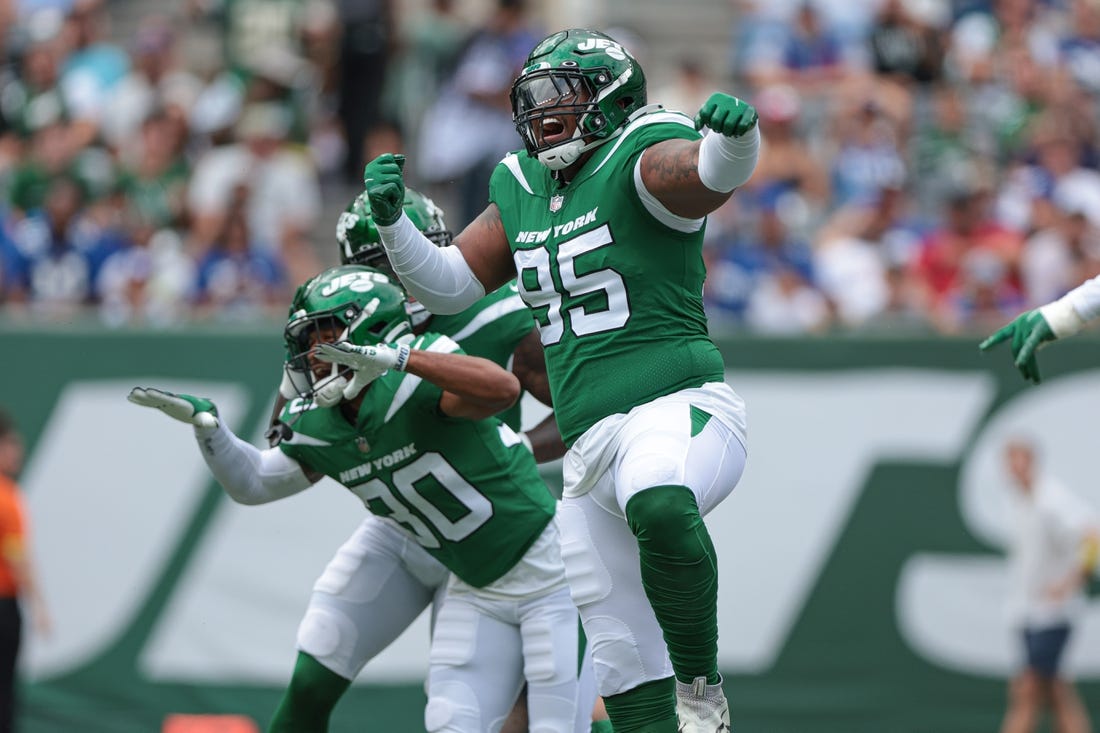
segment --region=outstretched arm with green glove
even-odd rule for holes
[[[980,345],[981,351],[986,351],[1005,341],[1009,341],[1015,365],[1025,379],[1037,384],[1041,382],[1036,353],[1043,344],[1077,333],[1089,320],[1100,316],[1100,276],[1084,283],[1060,299],[1036,309],[1025,312],[984,340]]]
[[[320,479],[277,448],[261,450],[237,437],[218,416],[216,407],[209,399],[152,388],[135,387],[128,395],[128,400],[141,406],[154,408],[177,420],[192,425],[203,457],[215,478],[234,501],[244,504],[261,504],[281,499],[306,489]]]

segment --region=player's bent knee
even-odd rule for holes
[[[448,680],[432,684],[428,703],[425,709],[424,718],[425,727],[428,733],[451,733],[486,730],[487,726],[483,724],[477,695],[469,686],[457,680]]]
[[[694,495],[687,487],[668,485],[652,487],[634,495],[626,505],[627,520],[631,530],[638,538],[658,542],[675,540],[696,529],[702,522]]]
[[[299,649],[320,661],[328,658],[338,651],[353,649],[358,641],[358,630],[354,621],[335,609],[310,608],[300,623],[297,636],[297,644]]]

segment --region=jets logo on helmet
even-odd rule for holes
[[[313,347],[322,342],[346,341],[359,346],[393,342],[410,333],[412,328],[407,311],[405,292],[384,273],[360,265],[346,265],[329,269],[304,284],[295,294],[284,336],[287,353],[281,390],[286,398],[301,397],[324,407],[335,405],[341,400],[348,378],[347,369],[336,364],[321,362],[312,357]]]
[[[604,51],[609,56],[619,61],[625,61],[629,55],[621,45],[607,38],[588,38],[576,47],[578,52]]]
[[[647,104],[646,80],[642,69],[622,45],[600,32],[583,29],[571,29],[553,34],[539,43],[528,57],[522,72],[513,84],[510,95],[514,122],[528,153],[553,170],[561,170],[575,163],[583,153],[604,143],[621,133],[633,113]],[[575,122],[573,135],[565,140],[546,143],[542,127],[547,123],[560,125],[566,117],[572,117]]]

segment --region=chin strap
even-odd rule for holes
[[[538,160],[549,169],[553,171],[563,170],[573,164],[589,148],[579,137],[575,138],[538,153]],[[575,133],[576,137],[580,130]]]
[[[337,373],[340,367],[334,363],[332,376],[325,378],[324,382],[319,388],[315,388],[313,394],[313,401],[321,407],[331,407],[340,403],[344,398],[344,393],[349,384],[349,380],[345,377]]]

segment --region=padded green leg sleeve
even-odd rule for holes
[[[268,733],[322,733],[328,730],[330,716],[338,701],[350,685],[350,681],[329,670],[308,654],[299,652],[292,678],[268,728]]]
[[[626,517],[631,530],[638,540],[643,586],[664,636],[676,678],[685,683],[690,683],[699,676],[706,676],[708,684],[717,684],[720,679],[717,666],[717,558],[711,539],[698,509],[694,495],[685,486],[659,486],[642,491],[631,498],[626,505]]]
[[[615,733],[676,733],[678,726],[674,679],[668,678],[646,683],[625,692],[604,698],[604,703]]]

